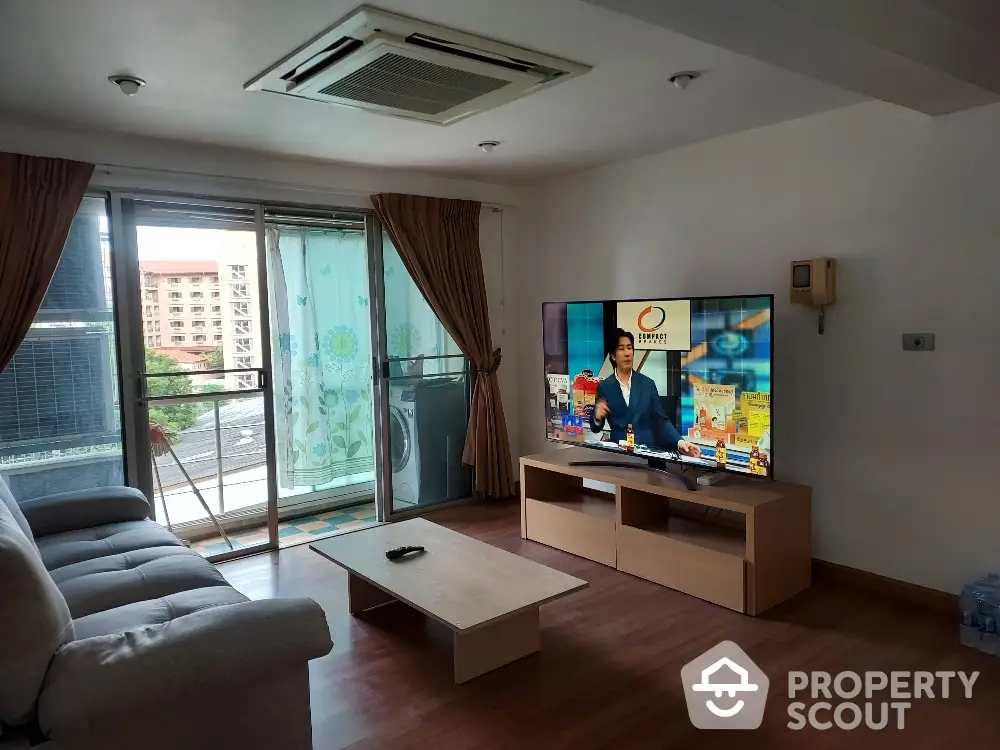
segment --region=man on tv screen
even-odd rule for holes
[[[655,383],[651,378],[633,370],[634,354],[634,337],[631,333],[619,328],[608,351],[614,370],[614,375],[605,379],[598,385],[596,402],[590,420],[591,431],[595,433],[603,431],[606,422],[610,423],[611,441],[619,445],[626,440],[628,425],[632,426],[635,444],[666,451],[675,451],[686,456],[696,458],[702,453],[700,447],[683,439],[663,410]]]

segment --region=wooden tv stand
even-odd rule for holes
[[[573,447],[520,458],[522,536],[749,615],[757,615],[811,586],[811,487],[733,475],[716,484],[691,491],[674,478],[646,471],[642,460],[632,458],[640,469],[570,466],[571,462],[615,457],[590,449]],[[615,494],[584,488],[584,478],[615,486]]]

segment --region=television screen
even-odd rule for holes
[[[543,304],[543,325],[547,439],[608,450],[650,459],[672,461],[708,469],[772,477],[773,457],[771,436],[772,296],[765,296],[584,302],[552,302]]]

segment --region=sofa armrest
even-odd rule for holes
[[[169,713],[172,704],[199,693],[233,690],[249,682],[262,680],[283,670],[304,666],[310,660],[326,654],[333,647],[324,611],[311,599],[273,599],[220,606],[201,610],[161,624],[70,642],[57,651],[49,668],[38,702],[38,719],[41,730],[52,739],[76,737],[112,729],[125,711],[153,706]]]
[[[139,490],[127,487],[104,487],[42,496],[18,503],[35,536],[45,536],[72,530],[95,527],[118,522],[142,520],[150,516],[150,504]]]

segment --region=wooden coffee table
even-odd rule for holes
[[[589,583],[419,518],[345,534],[310,545],[312,549],[348,571],[349,579],[349,611],[353,614],[394,601],[403,602],[448,627],[453,632],[454,680],[460,684],[540,650],[539,606],[587,587]],[[392,563],[384,556],[387,550],[408,545],[424,546],[426,551]]]

